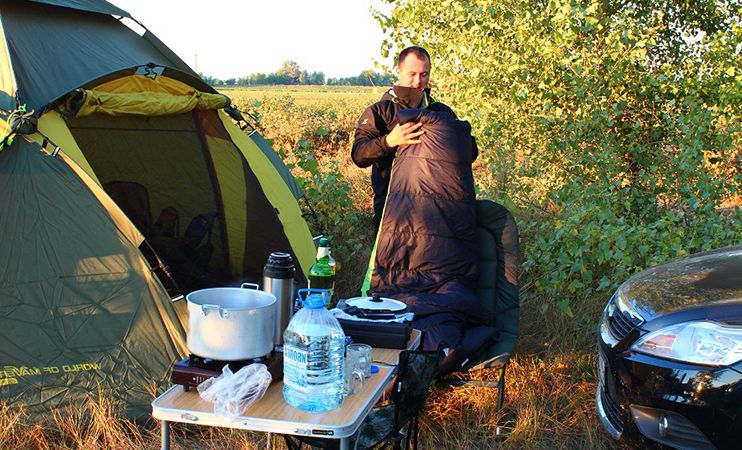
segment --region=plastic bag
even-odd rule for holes
[[[235,373],[232,372],[228,365],[225,365],[220,376],[206,380],[197,387],[200,397],[207,401],[214,403],[214,410],[216,414],[233,420],[237,417],[258,399],[262,398],[271,382],[272,378],[265,365],[256,363],[245,366]]]

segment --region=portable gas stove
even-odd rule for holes
[[[282,349],[274,349],[271,353],[263,357],[239,361],[219,361],[200,357],[195,355],[191,355],[187,358],[174,364],[172,371],[172,380],[174,384],[178,384],[183,386],[185,391],[197,386],[209,378],[221,376],[224,366],[229,365],[230,370],[235,373],[242,368],[250,364],[260,363],[265,364],[274,381],[282,379],[283,373],[283,356]]]

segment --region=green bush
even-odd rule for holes
[[[538,287],[538,292],[524,292],[554,303],[570,314],[570,302],[587,294],[612,289],[633,273],[661,261],[707,249],[742,243],[739,202],[742,182],[742,152],[739,139],[742,80],[739,46],[742,41],[742,29],[738,24],[742,6],[739,1],[728,2],[723,9],[714,2],[688,3],[670,0],[659,6],[645,2],[578,1],[574,0],[452,1],[386,0],[395,6],[390,16],[376,15],[392,37],[382,50],[395,51],[412,44],[423,45],[432,53],[432,76],[445,96],[476,128],[482,156],[478,185],[479,191],[512,208],[520,223],[524,253],[522,285]]]
[[[267,137],[295,178],[308,200],[300,201],[314,236],[323,235],[330,239],[333,257],[338,261],[338,274],[336,289],[341,298],[356,296],[364,275],[373,244],[372,225],[368,180],[360,180],[364,187],[358,188],[359,181],[351,179],[346,174],[348,169],[351,141],[357,119],[366,105],[360,101],[350,101],[339,99],[320,99],[302,104],[290,95],[279,95],[261,100],[250,106],[238,100],[238,108],[249,113],[257,119],[253,125]],[[309,215],[312,210],[315,214],[314,218]]]

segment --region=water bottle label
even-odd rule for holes
[[[328,365],[328,361],[311,361],[310,351],[291,346],[284,346],[284,385],[309,395],[320,395],[327,389],[326,384],[334,381],[333,372]]]
[[[308,351],[289,346],[284,346],[284,384],[300,391],[307,391]]]

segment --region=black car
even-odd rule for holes
[[[644,448],[659,443],[677,449],[742,449],[742,245],[698,254],[654,267],[640,272],[621,285],[606,306],[599,325],[597,411],[603,426],[613,438]]]

